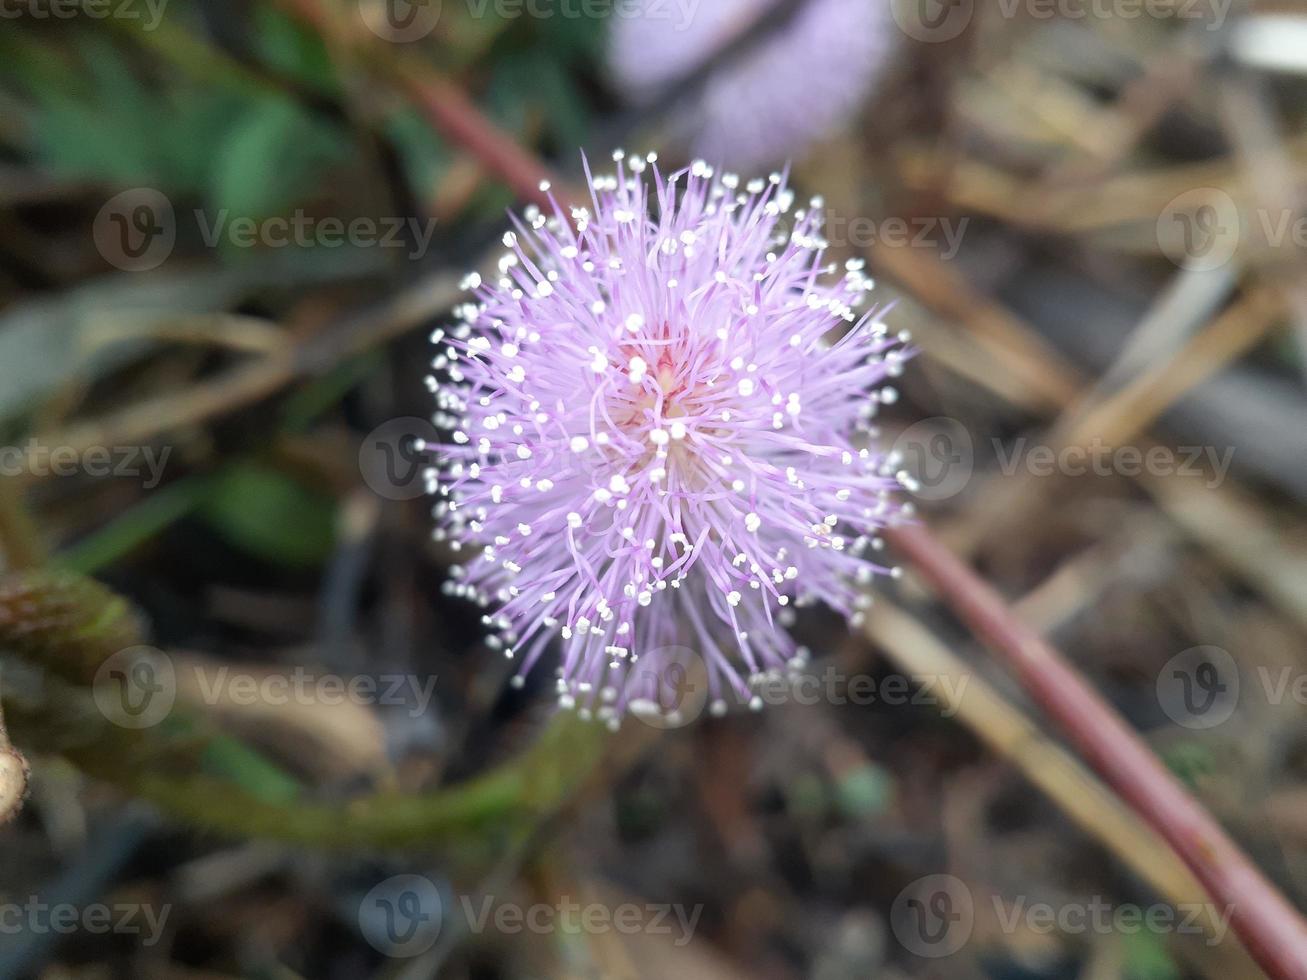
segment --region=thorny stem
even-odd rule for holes
[[[1021,621],[1000,596],[922,527],[900,527],[887,535],[961,616],[1010,665],[1030,692],[1120,796],[1162,835],[1216,899],[1230,909],[1232,925],[1269,975],[1282,980],[1307,980],[1307,925],[1206,811],[1182,787],[1124,721],[1053,648]],[[426,85],[410,71],[399,78],[445,135],[455,140],[526,200],[540,201],[536,181],[548,172],[538,158],[495,127],[462,92],[451,100],[446,81]],[[294,0],[296,7],[313,22],[314,0]],[[451,115],[459,125],[449,125]]]
[[[889,540],[944,597],[958,615],[1002,657],[1034,698],[1119,795],[1161,835],[1230,914],[1233,928],[1270,977],[1307,979],[1307,929],[1297,913],[1198,802],[1194,800],[1111,706],[1102,699],[1053,647],[1017,617],[1000,595],[921,526],[902,526],[888,533]]]

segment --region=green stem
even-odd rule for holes
[[[603,727],[560,714],[530,749],[494,770],[456,786],[419,794],[381,793],[340,802],[311,801],[289,777],[249,747],[220,731],[202,716],[188,716],[176,709],[163,724],[139,730],[115,726],[98,710],[90,687],[106,657],[140,642],[137,614],[125,599],[96,582],[71,572],[32,572],[0,578],[0,647],[41,673],[41,684],[18,693],[6,685],[2,693],[14,737],[26,746],[61,753],[84,772],[133,793],[194,826],[228,836],[269,838],[322,847],[405,847],[457,840],[466,851],[521,839],[572,798],[593,773],[610,741]]]
[[[458,785],[423,794],[382,793],[338,803],[278,802],[233,792],[230,783],[202,776],[178,781],[145,774],[134,786],[141,797],[196,827],[226,836],[263,838],[327,848],[377,847],[398,848],[447,843],[452,839],[476,838],[492,844],[524,835],[567,803],[592,776],[609,738],[602,727],[577,721],[572,715],[563,715],[554,720],[531,749],[496,769]]]

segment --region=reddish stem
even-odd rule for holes
[[[486,119],[462,91],[445,79],[411,71],[403,73],[402,80],[412,99],[435,128],[454,144],[466,150],[502,181],[521,199],[539,204],[543,208],[552,209],[548,196],[542,189],[542,184],[552,182],[552,174],[534,156],[523,152],[511,136]]]
[[[520,198],[550,209],[549,197],[541,189],[542,183],[554,181],[550,171],[536,156],[522,149],[514,137],[487,118],[459,87],[422,62],[415,59],[398,44],[387,52],[387,57],[374,56],[371,60],[377,67],[386,71],[403,87],[434,129],[480,162]],[[365,30],[357,18],[335,21],[320,0],[282,0],[289,12],[325,37],[333,33],[365,54],[375,55],[385,43]]]
[[[1126,723],[1048,643],[1016,617],[1003,598],[921,526],[902,526],[887,533],[889,540],[946,599],[958,615],[1006,660],[1031,695],[1062,728],[1104,779],[1168,842],[1230,915],[1232,926],[1259,964],[1276,980],[1307,979],[1307,928],[1299,915],[1212,818],[1187,792]]]

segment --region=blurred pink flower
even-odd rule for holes
[[[889,54],[895,35],[887,0],[808,0],[791,20],[742,55],[712,73],[700,97],[679,107],[672,126],[675,137],[687,141],[693,153],[719,165],[745,170],[769,166],[802,155],[812,143],[833,133],[850,120],[869,94]],[[700,0],[685,9],[666,0],[636,0],[635,13],[624,9],[613,15],[607,60],[617,88],[636,104],[647,104],[779,4],[779,0]]]

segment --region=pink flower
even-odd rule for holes
[[[624,711],[657,712],[661,665],[680,644],[700,654],[717,711],[731,698],[747,701],[763,674],[796,668],[806,657],[788,632],[795,606],[816,600],[856,620],[872,575],[889,570],[875,561],[876,530],[906,513],[892,462],[876,450],[872,425],[878,406],[895,398],[882,381],[901,372],[906,337],[889,334],[874,312],[857,313],[872,285],[856,260],[841,271],[824,261],[818,201],[798,210],[781,174],[746,184],[701,164],[666,177],[648,160],[617,155],[617,175],[591,177],[592,206],[547,215],[532,207],[506,238],[497,280],[468,279],[476,299],[459,309],[460,325],[433,335],[440,347],[430,384],[439,399],[435,423],[454,432],[430,481],[439,495],[437,536],[473,553],[447,587],[485,606],[495,645],[520,662],[517,682],[541,660],[555,635],[561,636],[560,701],[616,725]]]
[[[832,134],[851,119],[879,77],[897,36],[885,0],[808,0],[791,19],[737,58],[714,69],[701,95],[679,107],[672,127],[696,155],[742,169],[766,166],[801,155],[814,142]],[[684,10],[665,0],[642,0],[638,14],[622,12],[614,14],[608,52],[609,70],[619,91],[635,104],[646,104],[705,62],[778,5],[778,0],[712,0]]]

